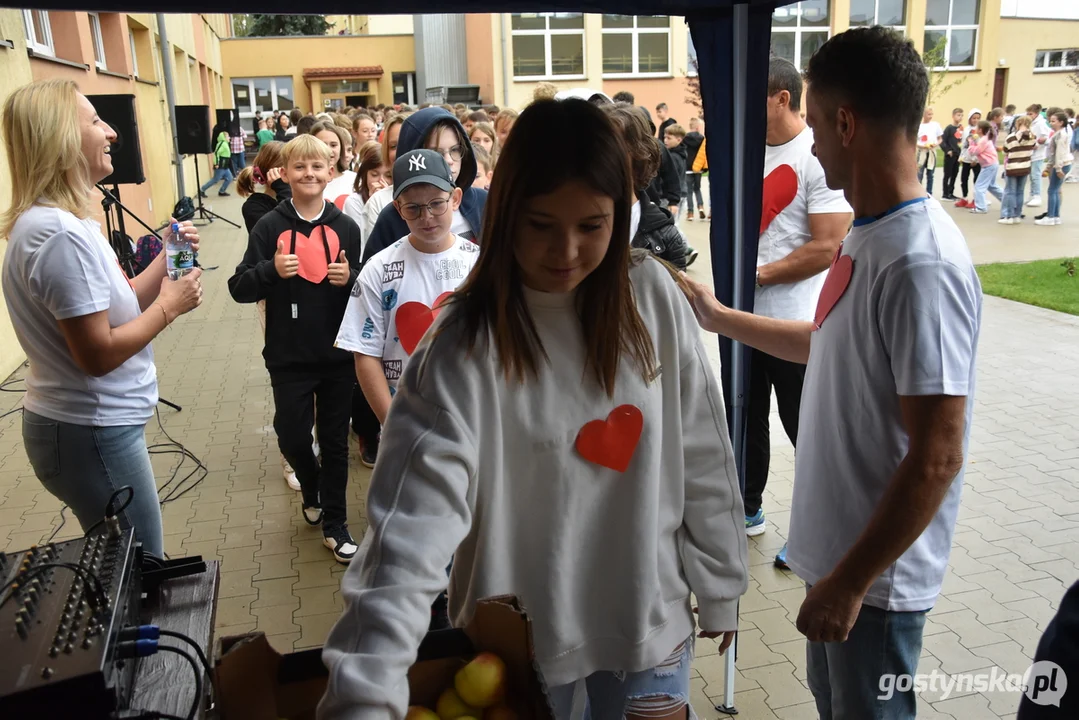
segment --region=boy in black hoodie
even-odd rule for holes
[[[345,507],[348,472],[348,432],[354,379],[352,354],[333,346],[359,268],[360,232],[355,222],[321,197],[329,179],[330,149],[310,134],[293,138],[283,151],[285,179],[293,196],[260,219],[251,232],[245,256],[228,283],[233,298],[240,303],[266,300],[266,336],[263,356],[270,375],[275,405],[274,427],[281,452],[295,470],[301,485],[304,520],[310,525],[323,525],[324,542],[339,562],[348,563],[359,548],[348,532]],[[312,429],[316,421],[314,410],[316,401],[318,434],[322,453],[321,468],[312,448]]]
[[[954,193],[955,184],[959,171],[959,159],[961,152],[960,142],[963,134],[963,108],[954,108],[952,115],[952,122],[944,129],[941,144],[941,148],[944,154],[943,199],[948,200],[956,200]]]
[[[682,204],[685,200],[687,185],[686,169],[687,165],[687,149],[683,143],[686,133],[685,129],[677,123],[669,126],[663,136],[663,141],[671,156],[679,181],[680,196],[679,203],[673,213],[676,224],[681,220]]]
[[[478,243],[487,191],[472,187],[477,175],[477,165],[471,144],[466,135],[464,128],[454,115],[440,107],[428,107],[409,116],[402,125],[397,143],[397,158],[417,149],[430,149],[441,153],[450,166],[455,184],[463,193],[459,210],[455,211],[451,230],[455,235]],[[410,233],[408,226],[392,203],[383,209],[368,236],[363,253],[364,264],[376,254]]]

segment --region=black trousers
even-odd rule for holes
[[[364,395],[360,386],[357,381],[352,392],[351,419],[353,431],[358,435],[365,445],[369,447],[375,444],[380,428],[380,424]]]
[[[968,180],[971,172],[973,169],[974,183],[976,184],[978,176],[981,170],[980,164],[977,162],[972,163],[962,163],[961,180],[962,197],[965,198],[968,196]]]
[[[281,453],[293,468],[300,483],[304,506],[319,505],[323,508],[323,529],[327,531],[346,526],[346,489],[348,478],[348,432],[351,407],[352,389],[356,381],[351,364],[319,370],[289,371],[274,371],[270,373],[275,405],[274,427]],[[312,429],[316,422],[322,457],[321,467],[312,450]],[[317,417],[314,411],[317,402]]]
[[[702,193],[701,185],[702,173],[690,173],[687,178],[687,191],[686,195],[688,212],[691,217],[695,211],[694,199],[696,199],[696,206],[702,210],[704,209],[705,205]]]
[[[959,164],[957,156],[950,156],[945,153],[944,160],[943,185],[943,196],[946,198],[954,196],[955,185],[959,172]]]
[[[785,431],[792,444],[796,444],[797,438],[801,395],[806,369],[805,365],[782,360],[757,350],[751,350],[751,367],[748,392],[745,474],[745,512],[747,516],[755,515],[760,509],[769,471],[770,453],[770,432],[769,421],[771,394],[774,386],[781,421]]]

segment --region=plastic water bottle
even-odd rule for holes
[[[170,279],[176,280],[190,272],[194,269],[195,254],[189,242],[184,238],[179,223],[173,223],[171,227],[172,231],[166,242],[166,254],[167,272]]]

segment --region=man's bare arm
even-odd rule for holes
[[[851,213],[832,213],[812,214],[808,216],[811,238],[808,242],[781,259],[758,268],[760,284],[765,286],[791,283],[806,279],[827,270],[836,252],[846,235],[851,223]]]

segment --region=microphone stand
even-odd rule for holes
[[[124,223],[124,216],[125,212],[160,241],[164,247],[165,242],[159,233],[144,222],[133,212],[121,203],[119,198],[120,194],[118,185],[114,184],[112,192],[103,185],[99,183],[95,185],[103,196],[102,205],[105,215],[109,242],[117,256],[122,268],[126,270],[130,278],[135,276],[136,263],[134,254],[127,239]],[[177,411],[182,411],[182,407],[164,398],[159,396],[159,402]],[[113,236],[112,218],[111,213],[116,205],[116,229],[119,233],[118,239]],[[167,222],[163,227],[169,227]]]

